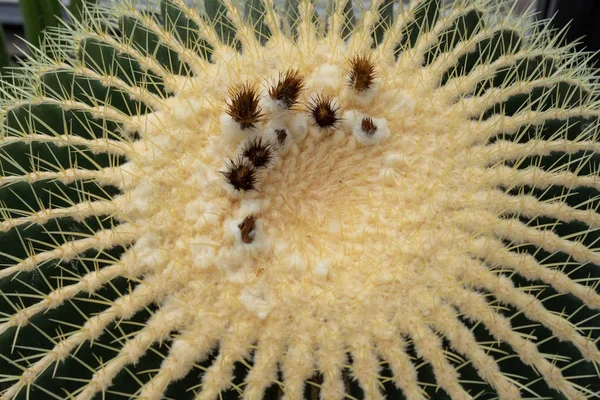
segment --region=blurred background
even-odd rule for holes
[[[92,3],[108,1],[106,0],[0,0],[0,24],[3,28],[0,32],[0,74],[3,67],[12,65],[26,51],[21,38],[25,38],[29,41],[37,45],[42,32],[45,27],[58,24],[57,15],[68,21],[68,17],[61,6],[68,8],[75,17],[79,17],[79,10],[83,2]],[[515,4],[515,8],[520,12],[530,9],[536,12],[539,19],[554,17],[553,24],[557,29],[569,25],[567,36],[568,42],[579,41],[579,48],[594,52],[600,50],[600,4],[600,0],[512,0]],[[595,60],[596,64],[600,59],[600,55],[596,54]],[[408,3],[409,0],[397,0],[401,3]],[[454,0],[443,0],[449,2]]]

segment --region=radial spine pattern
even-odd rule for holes
[[[516,15],[508,3],[491,0],[456,1],[446,9],[440,0],[413,0],[405,8],[389,0],[374,0],[366,7],[341,0],[330,2],[251,0],[246,2],[166,0],[148,5],[121,2],[88,10],[84,20],[49,33],[45,44],[10,81],[1,82],[0,147],[0,399],[218,399],[223,398],[350,399],[600,398],[600,293],[598,133],[600,111],[595,75],[586,65],[589,56],[559,45],[562,36],[526,15]]]

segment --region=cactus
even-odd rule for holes
[[[132,1],[86,8],[73,24],[53,29],[12,81],[2,81],[0,160],[0,399],[149,399],[286,398],[444,399],[591,398],[600,394],[600,293],[598,138],[600,110],[594,72],[586,65],[589,56],[561,43],[562,34],[496,0],[464,0],[445,7],[440,0],[416,0],[401,8],[391,0],[375,0],[363,7],[345,0],[330,2],[251,0],[245,2],[162,0],[159,15]]]

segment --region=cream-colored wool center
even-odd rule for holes
[[[457,120],[441,113],[438,100],[408,97],[401,84],[419,86],[415,80],[400,76],[391,90],[384,89],[395,72],[384,63],[377,63],[377,85],[365,94],[352,91],[345,71],[350,53],[321,45],[320,52],[330,56],[320,62],[298,68],[308,83],[299,106],[283,111],[268,102],[267,85],[281,72],[298,65],[275,60],[265,50],[262,64],[278,66],[259,75],[223,76],[221,65],[212,66],[216,79],[200,78],[186,82],[187,88],[170,101],[171,111],[147,116],[141,126],[142,141],[135,145],[139,158],[132,160],[130,167],[134,182],[123,198],[131,218],[148,240],[141,239],[130,253],[149,252],[150,271],[179,282],[182,289],[168,294],[187,303],[198,303],[195,309],[207,309],[213,303],[224,314],[242,314],[263,320],[266,327],[278,320],[300,326],[316,321],[345,330],[353,330],[361,320],[373,329],[392,331],[387,322],[402,304],[420,302],[429,307],[423,288],[447,284],[457,272],[446,264],[446,258],[459,252],[462,237],[446,213],[464,193],[463,181],[466,157],[452,148],[460,136],[456,131]],[[260,174],[256,191],[235,191],[221,174],[244,142],[258,136],[269,140],[268,128],[285,128],[290,132],[280,152],[275,145],[275,160]],[[254,129],[230,133],[230,124],[223,123],[226,94],[209,100],[201,94],[218,92],[222,87],[248,82],[262,84],[263,121]],[[304,105],[316,94],[333,95],[342,119],[335,129],[323,130],[314,123]],[[363,115],[387,122],[388,137],[367,145],[353,134]],[[241,242],[239,224],[246,216],[255,215],[257,222],[254,240],[249,244]]]

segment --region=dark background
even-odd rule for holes
[[[581,43],[577,46],[581,49],[596,52],[600,49],[600,1],[596,0],[537,0],[537,8],[541,18],[550,18],[554,15],[553,25],[558,28],[569,25],[569,29],[567,33],[567,41],[570,42],[580,39]],[[600,56],[597,53],[594,58],[595,66],[599,67]]]

